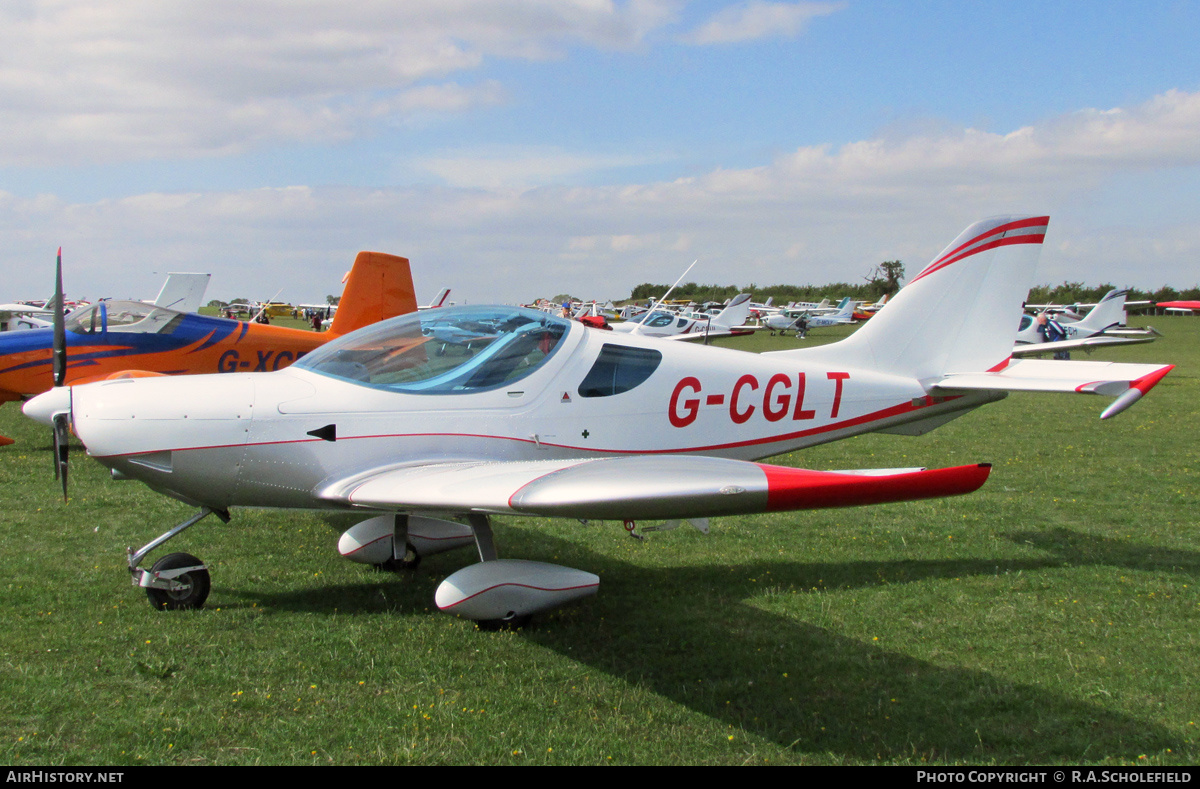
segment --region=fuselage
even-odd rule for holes
[[[279,370],[330,339],[326,334],[174,311],[138,302],[109,302],[90,306],[86,314],[74,313],[69,317],[65,334],[67,351],[66,384],[95,380],[123,371],[132,370],[170,375]],[[53,385],[52,357],[53,333],[52,328],[0,334],[0,390],[26,397],[49,390]],[[128,322],[118,323],[118,310],[137,311]]]
[[[416,315],[387,322],[402,327],[394,337],[370,338],[346,352],[329,345],[301,364],[278,372],[107,381],[73,388],[72,425],[91,455],[116,471],[188,501],[209,506],[321,507],[312,490],[324,484],[388,466],[470,460],[529,460],[640,454],[695,454],[753,460],[857,434],[936,418],[982,404],[985,399],[931,397],[916,379],[806,361],[801,351],[763,355],[596,331],[579,324],[536,314],[542,343],[530,342],[519,358],[495,350],[510,337],[502,332],[493,346],[452,359],[431,352],[437,341],[413,328]],[[395,367],[408,382],[390,384],[355,360],[368,350],[374,359],[419,355],[422,367],[438,364],[437,372],[413,378],[414,361]],[[518,360],[497,376],[494,367],[501,358]]]

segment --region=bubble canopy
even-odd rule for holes
[[[498,306],[466,306],[426,310],[387,320],[327,343],[297,362],[295,367],[368,386],[406,393],[443,395],[486,391],[518,382],[542,366],[560,348],[562,338],[572,329],[572,322],[541,312],[522,308]]]

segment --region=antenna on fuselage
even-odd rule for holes
[[[652,302],[647,312],[647,318],[653,313],[657,306],[663,303],[670,294],[678,285],[691,269],[699,261],[696,258],[687,268],[669,289],[656,301]],[[637,333],[644,324],[639,324],[632,329],[632,333]]]

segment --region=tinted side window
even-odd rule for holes
[[[577,390],[582,397],[605,397],[629,391],[644,382],[656,369],[661,361],[661,353],[655,350],[610,344],[605,343],[595,363]]]

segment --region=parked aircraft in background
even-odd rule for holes
[[[1045,313],[1036,317],[1025,314],[1021,315],[1013,354],[1019,356],[1051,353],[1062,354],[1076,349],[1091,350],[1098,347],[1152,342],[1157,334],[1153,329],[1129,329],[1124,327],[1125,313],[1124,305],[1127,290],[1111,290],[1079,321],[1055,320]],[[1061,334],[1062,338],[1055,341],[1047,341],[1047,334]],[[1050,322],[1048,331],[1039,328],[1043,321]]]
[[[798,336],[802,334],[801,325],[804,330],[853,323],[854,302],[850,297],[844,297],[834,311],[824,314],[811,314],[806,310],[797,312],[791,307],[779,316],[773,316],[767,319],[766,326],[772,330],[784,334],[788,331],[795,331]]]
[[[1155,305],[1168,311],[1192,313],[1196,311],[1200,311],[1200,301],[1188,300],[1171,301],[1159,302]]]
[[[74,311],[64,319],[67,360],[62,382],[68,385],[115,377],[273,370],[283,368],[328,340],[383,319],[415,311],[416,305],[408,259],[380,253],[360,252],[342,296],[342,304],[329,334],[186,313],[137,301],[103,301]],[[54,385],[53,328],[0,334],[0,403],[19,400],[49,390]],[[0,445],[12,442],[0,436]]]
[[[153,304],[185,312],[198,311],[211,274],[170,272]],[[7,331],[52,328],[54,298],[41,305],[19,303],[9,304],[0,304],[0,315],[9,315],[0,327],[0,331]],[[88,304],[86,302],[68,302],[68,312]]]
[[[49,327],[50,323],[46,318],[52,316],[52,310],[44,307],[21,303],[11,303],[9,304],[0,304],[0,332],[17,331]]]
[[[853,315],[854,320],[862,321],[870,318],[888,302],[889,294],[885,294],[877,301],[870,304],[863,304],[856,306]]]
[[[1117,398],[1100,416],[1107,419],[1131,406],[1172,369],[1170,365],[1012,360],[1013,314],[1032,283],[1048,217],[999,217],[973,224],[902,290],[882,312],[849,337],[831,345],[761,354],[667,343],[629,333],[601,332],[553,315],[512,307],[458,307],[416,313],[369,327],[329,343],[287,369],[270,373],[120,380],[76,386],[67,402],[51,393],[27,402],[25,413],[46,423],[67,416],[90,454],[120,478],[133,478],[200,509],[194,516],[128,556],[129,570],[157,608],[194,608],[203,604],[210,587],[209,569],[190,553],[171,553],[144,570],[142,558],[211,513],[226,521],[237,506],[342,509],[370,516],[343,534],[338,549],[350,559],[389,568],[414,567],[423,555],[474,543],[481,561],[446,577],[434,596],[439,607],[487,625],[517,624],[539,611],[597,591],[597,575],[557,565],[499,558],[490,520],[496,514],[619,520],[634,534],[637,520],[687,518],[871,504],[968,493],[984,483],[990,468],[985,463],[942,469],[815,471],[759,463],[762,458],[871,431],[919,435],[1013,391],[1100,394]],[[495,334],[472,355],[430,353],[434,326],[493,327]]]
[[[651,311],[636,319],[612,325],[614,331],[629,334],[675,340],[702,340],[709,337],[726,336],[753,332],[755,327],[744,325],[750,314],[750,293],[742,293],[735,297],[720,313],[712,317],[699,313],[684,314],[660,310]]]
[[[181,312],[198,312],[202,304],[204,294],[211,278],[211,273],[169,272],[162,288],[152,304]]]
[[[429,305],[422,305],[418,307],[419,310],[436,309],[447,305],[446,301],[451,291],[451,288],[443,288]]]

